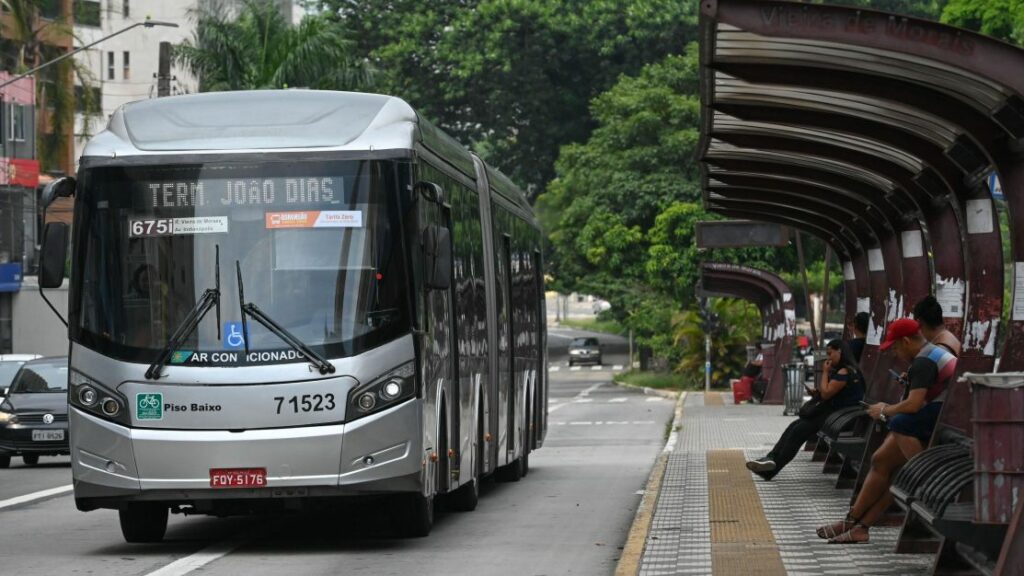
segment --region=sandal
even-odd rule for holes
[[[870,539],[869,531],[869,527],[860,523],[856,523],[851,529],[844,533],[828,540],[828,544],[854,544],[869,543]],[[859,536],[854,536],[858,529],[862,529],[863,533],[863,537],[861,540]]]
[[[819,538],[829,540],[840,536],[846,533],[859,523],[859,519],[853,517],[848,513],[844,519],[838,522],[817,528],[816,533]]]

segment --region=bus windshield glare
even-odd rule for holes
[[[72,294],[72,340],[110,356],[128,361],[153,362],[205,291],[215,287],[219,272],[221,312],[218,340],[218,316],[210,312],[171,357],[170,364],[235,365],[300,361],[302,357],[264,326],[250,320],[243,335],[236,270],[243,276],[245,298],[319,354],[329,357],[350,356],[408,333],[407,282],[400,243],[400,221],[392,163],[378,161],[238,162],[83,168],[78,188],[75,271],[77,293]]]

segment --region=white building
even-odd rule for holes
[[[176,23],[178,27],[138,27],[102,42],[75,57],[91,72],[91,80],[103,111],[88,123],[82,113],[77,114],[75,127],[76,143],[75,157],[77,161],[89,137],[103,129],[109,117],[118,107],[129,102],[156,97],[160,42],[166,41],[175,44],[192,38],[195,27],[193,13],[199,6],[206,7],[213,2],[218,2],[231,12],[241,5],[243,0],[74,0],[76,7],[76,19],[74,29],[78,45],[85,45],[147,19]],[[176,95],[197,92],[198,82],[186,71],[172,62],[171,70],[170,95]],[[278,4],[284,16],[294,22],[301,18],[303,10],[294,5],[293,0],[272,0]],[[75,98],[81,100],[80,94]]]

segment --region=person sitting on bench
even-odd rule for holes
[[[891,506],[893,497],[889,489],[893,477],[903,464],[927,447],[941,409],[948,385],[953,380],[958,359],[945,348],[929,343],[921,332],[918,322],[908,318],[900,318],[889,325],[881,350],[891,347],[898,358],[911,363],[900,403],[891,405],[881,402],[870,405],[867,409],[869,417],[887,424],[890,432],[881,445],[872,455],[871,468],[855,502],[844,519],[818,528],[817,535],[833,544],[862,543],[869,541],[869,529]]]
[[[961,343],[957,337],[944,326],[942,306],[932,294],[925,297],[914,306],[913,317],[919,322],[922,334],[930,343],[946,348],[955,356],[959,357],[961,352]]]
[[[825,346],[828,357],[824,364],[820,386],[814,390],[809,390],[820,402],[812,401],[804,405],[798,418],[789,425],[770,452],[763,458],[747,462],[746,467],[766,481],[770,480],[782,470],[796,455],[805,442],[814,438],[830,414],[837,409],[857,405],[863,398],[865,390],[864,381],[847,343],[839,339],[833,339]]]

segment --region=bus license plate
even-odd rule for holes
[[[63,441],[65,437],[64,430],[59,429],[57,430],[32,430],[32,441]]]
[[[243,468],[241,469],[210,469],[210,486],[213,488],[258,488],[267,487],[266,468]]]

